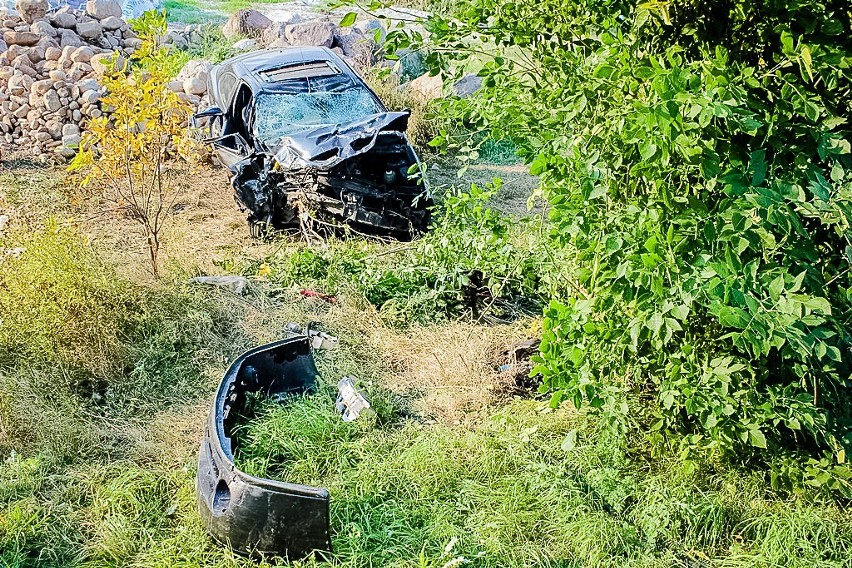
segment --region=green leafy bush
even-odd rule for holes
[[[551,205],[554,240],[577,256],[576,287],[566,284],[545,312],[544,336],[534,372],[541,373],[555,398],[603,410],[620,429],[639,427],[656,440],[680,443],[685,457],[698,450],[745,457],[785,454],[796,458],[776,465],[773,486],[797,482],[852,494],[852,474],[845,457],[852,444],[850,387],[852,324],[852,164],[849,134],[850,65],[849,8],[840,2],[759,3],[743,2],[546,2],[533,5],[497,0],[470,0],[459,5],[452,20],[435,14],[424,23],[431,33],[430,66],[460,75],[474,53],[484,87],[474,99],[448,101],[444,109],[459,119],[515,140]],[[389,43],[403,49],[416,46],[420,37],[400,31],[391,33]]]

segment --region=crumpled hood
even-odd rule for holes
[[[304,131],[280,139],[277,144],[271,144],[271,152],[280,166],[287,170],[311,167],[322,169],[329,169],[349,158],[369,151],[375,144],[378,135],[382,132],[404,132],[407,128],[410,111],[377,113],[342,125],[324,126]]]

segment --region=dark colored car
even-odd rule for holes
[[[332,230],[345,227],[359,232],[409,238],[427,229],[431,201],[419,175],[419,159],[405,136],[410,112],[391,112],[345,61],[326,48],[298,47],[255,51],[226,60],[212,69],[208,79],[212,107],[196,115],[196,120],[207,119],[210,142],[221,162],[230,169],[237,203],[248,212],[249,225],[253,235],[259,235],[268,228],[284,229],[299,226],[307,220]]]

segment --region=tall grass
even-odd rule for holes
[[[565,411],[554,411],[534,401],[516,400],[470,429],[424,424],[388,412],[382,389],[368,393],[384,401],[382,415],[345,424],[335,412],[329,388],[316,395],[269,406],[239,433],[238,463],[252,474],[327,487],[332,494],[332,523],[336,530],[334,566],[417,566],[425,557],[427,565],[441,566],[457,557],[474,566],[640,566],[709,565],[797,566],[846,566],[852,544],[852,514],[836,505],[790,501],[786,506],[765,492],[761,477],[729,470],[716,475],[709,471],[687,474],[675,461],[646,469],[626,457],[619,441],[605,436],[588,418]],[[574,428],[582,432],[575,446],[563,444]]]

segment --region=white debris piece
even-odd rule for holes
[[[342,415],[344,422],[351,422],[358,418],[361,414],[368,414],[373,412],[368,401],[355,387],[353,378],[345,377],[338,383],[338,394],[336,402],[336,408]]]
[[[235,294],[242,295],[247,287],[247,279],[243,276],[203,276],[191,279],[192,282],[217,286],[226,288]]]

